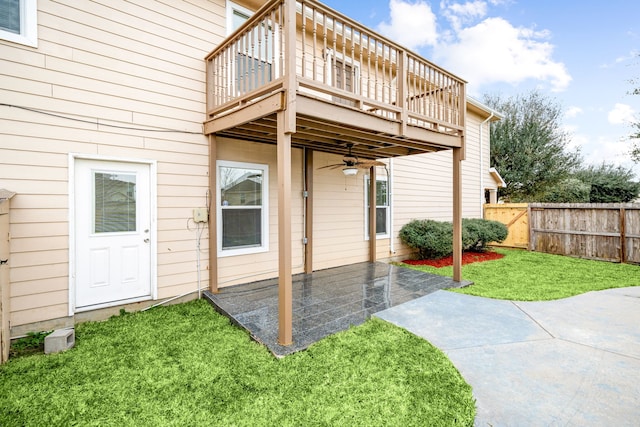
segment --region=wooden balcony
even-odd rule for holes
[[[205,133],[267,143],[276,143],[278,134],[277,113],[286,111],[285,132],[291,135],[291,146],[344,154],[348,143],[353,144],[353,153],[367,160],[463,147],[466,102],[464,81],[459,78],[367,28],[314,0],[272,0],[259,9],[248,21],[207,56],[207,117],[205,123]]]

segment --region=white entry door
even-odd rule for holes
[[[80,309],[95,306],[104,305],[151,296],[151,217],[150,164],[75,159],[75,307]]]

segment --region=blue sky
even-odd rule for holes
[[[560,105],[565,113],[562,125],[569,132],[572,146],[580,147],[585,162],[597,164],[603,161],[633,168],[640,179],[640,166],[629,161],[628,152],[631,144],[626,137],[631,133],[630,120],[640,120],[640,97],[626,94],[634,87],[628,80],[640,78],[640,2],[627,0],[596,1],[530,0],[481,0],[456,2],[451,0],[370,0],[364,1],[322,0],[329,6],[394,40],[468,81],[468,93],[479,100],[484,93],[499,94],[504,97],[521,94],[537,89]]]

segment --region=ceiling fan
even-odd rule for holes
[[[356,175],[359,169],[368,169],[373,166],[386,166],[385,164],[379,161],[373,160],[361,160],[356,156],[352,154],[353,143],[347,143],[348,152],[343,158],[343,162],[336,164],[332,164],[321,167],[318,169],[337,169],[341,168],[345,176],[352,176]]]

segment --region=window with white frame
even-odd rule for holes
[[[248,92],[268,83],[273,79],[275,51],[274,46],[277,46],[278,38],[271,25],[264,24],[253,30],[250,41],[243,44],[244,48],[236,53],[234,69],[235,75],[235,84],[229,89],[240,94]],[[227,17],[227,36],[234,32],[252,16],[254,12],[231,1],[226,1]]]
[[[218,252],[219,256],[241,255],[246,254],[264,252],[268,250],[268,165],[225,161],[219,160],[217,166]]]
[[[254,12],[242,6],[231,1],[227,0],[226,5],[226,31],[228,37],[230,35],[252,16]]]
[[[376,176],[376,238],[389,238],[389,211],[390,207],[389,200],[388,182],[386,176]],[[370,180],[368,175],[365,178],[365,239],[369,238],[368,230],[369,228],[369,205],[369,188]]]
[[[336,88],[357,94],[360,92],[358,83],[360,79],[360,63],[357,61],[352,61],[349,57],[345,57],[339,53],[334,53],[331,49],[327,49],[326,53],[326,57],[330,70],[328,75],[327,83]],[[355,102],[351,100],[346,99],[336,96],[331,98],[334,102],[352,106],[355,106]]]
[[[0,39],[35,47],[37,47],[37,0],[0,0]]]

